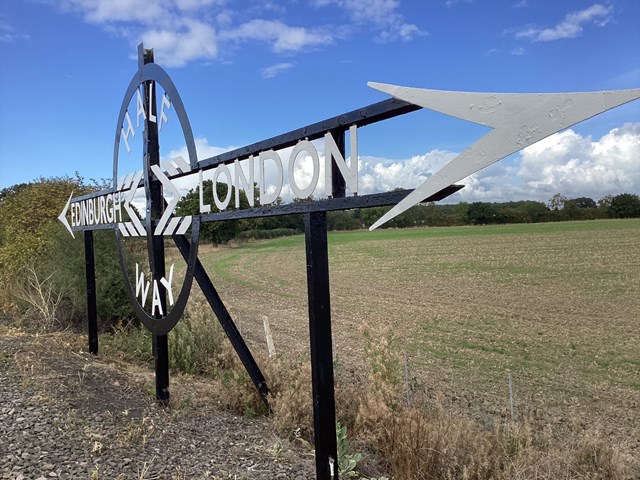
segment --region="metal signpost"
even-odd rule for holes
[[[139,46],[139,68],[127,88],[117,121],[114,147],[112,188],[69,199],[59,218],[70,232],[84,232],[88,310],[89,352],[98,353],[93,230],[114,230],[120,263],[132,306],[141,322],[152,332],[156,375],[156,398],[163,403],[169,402],[169,371],[167,334],[180,321],[195,279],[266,405],[269,389],[261,371],[197,255],[201,223],[304,213],[316,470],[318,480],[338,479],[327,230],[326,214],[330,211],[381,206],[394,207],[370,228],[374,229],[417,203],[441,200],[463,187],[453,183],[545,137],[599,113],[640,97],[640,90],[567,94],[497,94],[446,92],[373,84],[369,85],[395,97],[251,145],[198,161],[190,124],[177,89],[165,71],[153,62],[153,51]],[[416,189],[358,196],[357,128],[418,110],[424,107],[492,127],[492,131],[462,153]],[[284,181],[283,162],[278,151],[293,146],[287,165],[289,187],[297,198],[309,199],[316,189],[320,170],[320,156],[312,140],[324,139],[325,200],[275,205]],[[160,158],[159,135],[171,112],[177,117],[189,159],[179,156],[166,161]],[[174,182],[182,177],[197,174],[199,179],[199,216],[175,216],[175,209],[182,195]],[[151,277],[137,263],[133,283],[122,243],[129,237],[146,237]],[[142,169],[134,172],[119,172],[119,154],[122,144],[131,155],[130,143],[142,121]],[[186,263],[186,271],[178,296],[174,297],[173,264],[167,273],[163,238],[170,236]],[[294,175],[295,162],[301,155],[312,158],[313,176],[308,186],[300,186]],[[207,171],[213,171],[213,198],[204,198],[203,175]],[[265,165],[277,171],[275,191],[266,190]],[[238,208],[240,189],[244,189],[251,208],[227,210],[232,199]],[[141,187],[145,194],[144,214],[135,206],[134,196]],[[217,197],[216,182],[228,183],[226,198]],[[258,163],[259,205],[254,196],[255,163]],[[346,131],[350,136],[350,156],[346,155]],[[211,212],[212,200],[220,211]]]

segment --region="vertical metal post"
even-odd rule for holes
[[[332,198],[341,198],[346,196],[346,183],[335,161],[331,161],[332,177]],[[330,132],[342,156],[346,158],[345,153],[345,130],[337,129]]]
[[[86,282],[87,292],[87,307],[88,329],[88,338],[89,352],[93,354],[98,354],[98,337],[97,318],[96,295],[95,269],[93,231],[87,229],[84,233],[85,249]]]
[[[331,326],[330,295],[326,212],[313,212],[305,215],[305,236],[310,330],[310,346],[312,373],[312,387],[314,418],[314,431],[316,467],[317,480],[338,480],[335,403]]]
[[[159,165],[159,147],[157,122],[150,121],[150,116],[157,118],[155,81],[146,81],[144,85],[144,98],[146,114],[143,145],[144,164],[147,205],[148,231],[147,238],[150,255],[150,263],[154,282],[160,283],[160,279],[165,276],[165,266],[164,243],[163,237],[154,235],[155,221],[161,217],[164,210],[164,201],[162,193],[162,186],[159,180],[153,178],[149,166]],[[155,362],[156,390],[156,399],[163,403],[168,403],[170,397],[169,390],[169,370],[168,335],[153,336],[153,351]],[[138,52],[139,66],[154,62],[153,49],[144,49],[141,43]],[[163,313],[167,313],[166,291],[159,288],[160,305]]]

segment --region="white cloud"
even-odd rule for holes
[[[148,30],[142,34],[142,40],[145,44],[154,46],[155,61],[167,67],[181,67],[196,59],[214,59],[217,55],[216,35],[212,27],[204,23],[193,20],[185,20],[183,29],[154,29]]]
[[[30,35],[23,33],[16,32],[14,27],[9,24],[9,22],[4,19],[4,15],[0,15],[0,43],[13,43],[17,41],[28,40],[30,39]]]
[[[150,23],[164,16],[168,15],[167,9],[165,8],[166,2],[149,2],[146,0],[121,0],[117,1],[97,0],[63,0],[61,4],[62,8],[81,13],[87,21],[100,24],[107,22],[123,22],[138,21],[144,23]]]
[[[406,23],[403,15],[397,12],[400,5],[399,0],[316,0],[316,5],[321,7],[331,5],[336,5],[345,10],[349,15],[352,22],[363,24],[367,24],[375,26],[378,31],[375,40],[383,43],[397,40],[408,41],[414,38],[415,36],[426,35],[427,33],[414,24]]]
[[[262,70],[262,77],[268,79],[273,78],[285,71],[291,69],[294,65],[291,63],[280,63],[278,64],[272,65],[263,69]]]
[[[321,28],[313,29],[309,29],[302,27],[295,27],[289,26],[278,20],[272,20],[254,19],[241,25],[234,29],[224,31],[220,33],[220,38],[224,40],[245,41],[254,40],[269,43],[275,52],[291,52],[300,51],[306,48],[332,44],[334,40],[333,36],[327,31]]]
[[[509,160],[502,161],[464,180],[465,188],[452,197],[452,201],[504,201],[526,199],[546,201],[555,193],[560,193],[570,198],[585,196],[597,199],[609,194],[630,193],[640,193],[640,122],[616,128],[595,141],[589,136],[585,137],[570,129],[551,136],[527,148]]]
[[[591,137],[584,137],[570,130],[559,133],[525,149],[521,155],[521,163],[518,175],[530,189],[541,189],[547,192],[560,192],[567,197],[584,196],[597,196],[628,191],[636,192],[640,191],[640,123],[626,125],[612,130],[597,141],[592,141]]]
[[[520,39],[525,39],[537,42],[544,42],[570,38],[575,38],[581,35],[586,24],[594,24],[598,26],[604,26],[610,21],[613,10],[613,6],[604,6],[600,4],[595,4],[583,10],[569,13],[565,17],[562,21],[554,27],[550,28],[541,28],[534,26],[530,26],[515,33],[515,38]]]
[[[220,146],[209,145],[207,137],[196,137],[194,141],[196,149],[196,154],[198,161],[199,161],[236,149],[236,146],[218,147]],[[180,156],[188,160],[188,155],[186,146],[177,149],[171,150],[165,159],[171,159]]]
[[[187,11],[194,11],[202,9],[202,8],[217,5],[221,6],[225,4],[225,0],[175,0],[175,4],[180,10]]]
[[[214,27],[203,18],[203,13],[222,3],[222,0],[159,0],[152,2],[145,0],[62,0],[61,9],[76,12],[82,15],[85,21],[99,25],[112,34],[128,39],[133,46],[142,42],[153,48],[156,60],[168,67],[181,67],[194,60],[209,60],[217,58],[218,46]]]
[[[315,47],[333,44],[334,37],[327,28],[310,28],[291,26],[279,20],[254,19],[234,27],[233,22],[236,13],[225,7],[225,0],[159,0],[151,2],[146,0],[63,0],[60,7],[64,10],[79,13],[87,22],[97,24],[113,34],[129,39],[134,46],[141,41],[153,48],[158,62],[168,67],[180,67],[197,60],[214,60],[218,55],[220,42],[262,41],[268,43],[275,52],[296,52]],[[265,4],[266,10],[272,11],[277,9],[275,4]]]
[[[511,50],[511,54],[515,56],[519,56],[524,55],[525,51],[525,49],[524,48],[520,46],[516,46]]]
[[[360,156],[359,161],[359,175],[361,182],[361,190],[363,194],[374,193],[393,190],[395,188],[414,188],[421,184],[449,161],[455,157],[457,153],[441,150],[433,150],[425,154],[414,156],[406,160],[399,160]]]
[[[527,148],[510,158],[497,163],[461,181],[466,187],[450,198],[450,202],[469,201],[505,201],[527,199],[546,201],[555,193],[559,192],[570,198],[587,196],[598,199],[605,195],[625,192],[640,193],[640,123],[634,123],[612,130],[598,140],[583,136],[570,129],[547,138]],[[359,169],[360,189],[363,194],[387,191],[396,188],[415,188],[458,154],[450,151],[434,150],[425,154],[414,156],[408,159],[385,159],[370,157],[360,157]]]
[[[281,18],[286,14],[286,8],[279,2],[256,2],[243,9],[226,0],[87,0],[58,0],[58,9],[80,15],[86,22],[97,25],[113,35],[127,39],[133,48],[142,41],[148,47],[153,48],[158,62],[168,67],[181,67],[191,62],[202,60],[208,62],[217,58],[220,52],[234,52],[233,45],[251,41],[266,43],[276,54],[289,54],[309,51],[334,44],[357,30],[372,32],[378,42],[407,41],[426,33],[416,25],[405,21],[404,16],[398,12],[400,4],[399,0],[316,0],[312,3],[317,7],[335,5],[350,18],[348,24],[312,25],[291,25]],[[21,36],[0,29],[0,41],[8,42],[16,40]],[[283,70],[267,70],[266,74],[279,73]]]

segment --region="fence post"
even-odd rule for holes
[[[95,355],[98,353],[98,337],[97,318],[96,295],[95,268],[94,246],[93,237],[93,231],[87,229],[84,233],[85,251],[85,261],[87,296],[88,341],[89,352]]]

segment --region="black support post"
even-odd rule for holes
[[[162,216],[165,204],[163,199],[161,182],[152,175],[150,167],[160,163],[157,121],[150,121],[150,117],[157,118],[156,103],[156,86],[154,81],[146,81],[144,85],[144,98],[146,112],[143,147],[146,196],[147,200],[148,230],[147,235],[149,258],[154,281],[160,283],[160,279],[165,276],[164,238],[160,235],[154,235],[155,222]],[[155,361],[156,393],[156,399],[166,405],[169,401],[169,368],[168,335],[153,335],[153,353]],[[138,55],[140,64],[154,63],[153,49],[145,49],[140,45]],[[157,315],[160,319],[167,311],[166,291],[160,288],[159,295],[163,315]],[[150,109],[146,108],[149,104]]]
[[[317,480],[338,480],[335,402],[332,345],[328,253],[326,212],[313,212],[305,215],[305,234],[310,331],[310,346],[312,373],[312,384],[316,470]]]
[[[346,194],[346,185],[345,180],[340,171],[335,161],[331,161],[332,177],[332,198],[343,198]],[[346,158],[345,151],[345,130],[333,130],[330,132],[340,152],[344,158]]]
[[[98,354],[98,337],[97,318],[96,295],[95,268],[94,251],[93,232],[89,230],[84,232],[85,250],[86,283],[87,287],[87,307],[88,329],[88,338],[89,352],[93,354]]]

